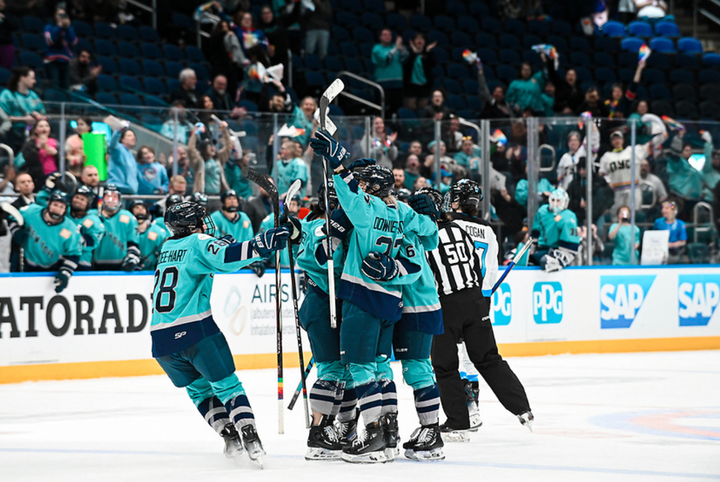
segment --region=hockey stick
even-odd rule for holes
[[[292,397],[288,406],[288,410],[292,410],[295,404],[298,399],[303,387],[302,386],[302,380],[298,385]],[[315,362],[314,357],[311,358],[304,372],[304,380],[306,380],[310,373]]]
[[[284,434],[283,386],[283,360],[282,337],[282,315],[280,250],[277,250],[275,254],[276,318],[276,336],[278,399],[278,434]],[[247,179],[265,190],[270,196],[273,203],[274,213],[274,224],[275,228],[279,228],[279,219],[280,215],[279,198],[278,192],[276,186],[272,183],[263,175],[254,169],[249,167],[244,167],[241,172]]]
[[[304,404],[306,424],[306,428],[310,428],[311,422],[307,396],[307,387],[304,372],[304,366],[305,366],[298,306],[298,293],[296,283],[295,267],[292,243],[289,242],[287,247],[289,259],[289,266],[291,274],[291,291],[296,331],[296,335],[298,348],[299,364]],[[288,204],[299,191],[302,184],[300,180],[296,180],[287,191],[285,199],[285,209],[286,215]]]
[[[497,281],[492,289],[491,295],[494,294],[499,287],[515,265],[517,260],[521,259],[525,253],[529,250],[533,242],[533,238],[528,238],[527,242],[520,251],[520,252],[515,255],[512,262],[508,266],[498,281]]]
[[[328,183],[330,172],[329,174],[328,163],[326,159],[322,157],[323,170],[324,174],[324,198],[326,217],[326,231],[329,235],[325,237],[328,256],[328,287],[330,315],[330,324],[333,329],[337,328],[336,298],[334,278],[334,266],[332,245],[330,233],[330,217],[329,188]],[[319,107],[319,112],[320,128],[324,131],[327,125],[327,111],[329,104],[344,90],[344,84],[340,79],[336,79],[323,94],[320,100]]]

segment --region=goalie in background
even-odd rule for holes
[[[551,272],[558,271],[572,263],[577,255],[580,241],[578,234],[577,219],[575,214],[568,209],[569,197],[565,190],[559,188],[550,193],[549,204],[541,206],[534,219],[531,235],[538,243],[532,258],[540,265],[544,271]]]

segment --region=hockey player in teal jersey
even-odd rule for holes
[[[264,451],[257,433],[254,415],[243,387],[235,374],[235,365],[226,340],[214,320],[210,304],[214,272],[234,272],[260,258],[267,258],[276,250],[284,247],[291,233],[287,226],[276,227],[244,243],[233,243],[228,237],[219,239],[213,237],[214,225],[204,208],[193,202],[182,202],[171,207],[165,215],[166,224],[173,234],[164,244],[158,259],[153,292],[153,312],[151,326],[152,354],[176,387],[184,387],[203,417],[226,441],[225,455],[232,456],[242,451],[240,439],[251,460],[261,463]]]
[[[96,198],[94,193],[88,186],[80,185],[71,198],[69,213],[69,219],[76,223],[83,241],[82,253],[79,262],[79,270],[88,270],[92,269],[92,259],[94,251],[105,234],[105,227],[97,215],[89,211],[92,201]]]
[[[317,379],[310,390],[310,404],[313,415],[313,422],[309,434],[307,444],[306,460],[335,460],[340,458],[342,446],[333,425],[343,400],[346,371],[340,360],[340,334],[338,329],[331,329],[328,290],[327,253],[325,224],[326,218],[324,200],[324,183],[318,194],[320,201],[302,223],[302,238],[297,253],[297,266],[306,272],[307,292],[299,312],[300,324],[307,333],[311,348],[317,367]],[[336,281],[340,279],[344,254],[343,246],[340,242],[333,252],[333,256]],[[331,186],[329,194],[331,212],[337,205],[337,198]],[[337,302],[337,312],[341,313],[341,304]],[[355,412],[355,403],[351,409]]]
[[[357,395],[365,428],[365,437],[359,437],[350,445],[343,448],[342,460],[353,463],[383,463],[393,459],[387,455],[382,413],[385,396],[380,384],[385,376],[392,382],[392,372],[388,375],[377,365],[390,358],[393,324],[400,319],[402,312],[401,285],[416,281],[420,274],[420,265],[410,262],[416,255],[413,249],[405,251],[402,258],[398,257],[406,230],[418,230],[419,216],[413,216],[409,224],[391,193],[394,183],[392,171],[379,166],[369,165],[358,174],[359,183],[350,171],[343,171],[332,176],[339,202],[353,228],[349,236],[347,252],[337,297],[344,299],[342,312],[343,322],[340,326],[340,347],[341,361],[348,366]],[[318,131],[310,142],[316,154],[324,156],[333,170],[340,168],[343,161],[349,157],[349,153],[325,132]]]
[[[420,236],[416,233],[407,230],[403,244],[416,251],[421,265],[421,275],[415,283],[403,286],[403,311],[401,320],[394,326],[393,337],[393,347],[395,358],[401,361],[404,381],[414,389],[414,401],[420,424],[419,428],[414,431],[409,441],[403,444],[406,458],[417,460],[444,460],[443,443],[439,427],[440,400],[438,387],[433,372],[430,356],[433,336],[443,333],[442,311],[432,270],[427,261],[425,253],[438,247],[438,232],[436,227],[431,235]],[[431,188],[422,188],[408,199],[409,205],[419,214],[430,217],[436,223],[441,213],[442,197],[440,193]]]
[[[137,220],[130,212],[122,208],[122,196],[119,190],[112,184],[105,187],[101,208],[99,211],[94,210],[89,212],[98,215],[105,227],[105,235],[98,245],[94,252],[93,266],[97,270],[122,270],[132,272],[138,267],[140,260],[140,251],[138,245]]]
[[[155,213],[160,213],[154,215],[158,216],[155,220],[156,224],[163,229],[168,232],[168,236],[171,234],[169,230],[165,224],[164,213],[168,211],[172,206],[179,203],[183,201],[183,196],[179,194],[175,193],[167,196],[165,199],[164,212],[160,204],[156,204],[152,207],[155,209]],[[202,194],[207,200],[207,196],[202,193],[194,193],[193,196],[192,201],[202,205],[196,198],[195,194]],[[202,206],[206,208],[206,204]]]
[[[68,203],[67,196],[63,191],[55,190],[50,195],[47,208],[32,204],[20,209],[24,222],[22,226],[15,220],[11,220],[10,229],[13,234],[13,241],[17,244],[21,245],[24,251],[24,271],[58,271],[55,280],[55,290],[58,294],[67,287],[70,278],[77,267],[82,250],[82,242],[75,223],[66,217]]]
[[[170,235],[166,228],[151,220],[147,207],[142,200],[133,200],[129,206],[129,210],[135,217],[138,223],[138,245],[140,252],[140,257],[139,269],[145,271],[154,271],[157,263],[157,258],[159,254],[163,243]]]
[[[251,222],[247,214],[239,210],[240,204],[240,198],[233,189],[224,191],[221,195],[222,208],[211,215],[220,236],[230,235],[238,242],[242,242],[253,238],[254,234]],[[265,267],[262,261],[258,261],[247,266],[259,277],[262,277],[265,271]]]
[[[531,235],[537,242],[537,248],[533,257],[545,271],[550,272],[558,271],[572,263],[578,252],[580,240],[578,235],[576,214],[567,209],[569,201],[568,195],[563,189],[559,188],[552,192],[549,198],[549,204],[541,206],[534,219]]]

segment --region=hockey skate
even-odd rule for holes
[[[527,427],[531,432],[533,431],[532,426],[532,425],[534,421],[534,417],[531,411],[527,411],[517,416],[519,420],[522,425]]]
[[[465,381],[465,387],[470,423],[470,431],[477,432],[477,429],[482,426],[482,422],[479,410],[479,387],[478,382]]]
[[[443,441],[448,443],[459,442],[469,442],[470,440],[471,428],[463,429],[457,429],[449,426],[445,423],[439,427],[441,435]]]
[[[319,426],[311,426],[307,444],[308,448],[306,452],[305,459],[309,461],[320,460],[336,460],[340,459],[343,447],[340,443],[338,435],[333,424],[334,417],[323,416]]]
[[[223,452],[227,458],[233,458],[243,452],[243,448],[240,436],[232,423],[227,423],[220,433],[225,442],[225,446]]]
[[[356,411],[356,415],[354,419],[347,421],[336,421],[335,429],[338,436],[339,442],[343,448],[352,444],[354,440],[357,436],[357,423],[359,415]]]
[[[403,445],[406,458],[419,461],[439,461],[445,459],[443,448],[444,444],[438,424],[434,424],[427,426],[422,426],[416,429],[412,434],[410,440]]]
[[[359,463],[364,464],[393,462],[393,459],[388,459],[385,452],[385,442],[381,420],[371,423],[366,426],[363,436],[357,436],[352,444],[343,448],[342,460],[351,463]]]
[[[260,466],[260,468],[263,468],[263,462],[262,458],[266,453],[263,448],[260,440],[254,425],[248,423],[241,428],[242,439],[244,447],[248,454],[249,458]]]
[[[394,459],[399,453],[399,445],[400,441],[399,432],[399,428],[397,418],[397,412],[386,414],[382,419],[384,437],[386,449],[385,448],[387,459]]]

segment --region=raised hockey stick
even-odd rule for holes
[[[334,278],[334,266],[332,245],[330,233],[330,216],[329,189],[328,182],[330,173],[329,172],[327,160],[322,156],[323,171],[324,173],[323,180],[325,189],[324,192],[324,198],[326,217],[326,231],[329,235],[325,237],[328,256],[328,285],[330,320],[331,328],[337,328],[336,298]],[[329,104],[344,90],[344,84],[340,79],[336,79],[327,89],[323,94],[320,100],[319,107],[319,118],[321,130],[326,130],[327,122],[327,111]]]
[[[278,433],[283,435],[284,431],[283,385],[283,360],[282,337],[282,324],[281,273],[280,250],[276,250],[275,257],[276,315],[276,338],[278,393]],[[242,174],[249,180],[265,190],[270,196],[273,203],[274,211],[274,222],[275,228],[279,227],[279,219],[280,215],[279,198],[278,192],[276,186],[272,183],[263,175],[254,169],[249,167],[242,168]]]
[[[4,211],[6,215],[12,218],[17,226],[15,230],[11,227],[11,237],[17,229],[21,229],[24,228],[24,218],[17,208],[8,202],[2,202],[0,205],[0,210]],[[22,246],[23,245],[19,245],[19,252],[18,250],[19,258],[19,263],[18,267],[20,272],[24,272],[24,250]],[[10,225],[10,222],[7,223]]]
[[[508,266],[500,278],[495,284],[492,289],[492,294],[494,294],[499,287],[515,265],[517,260],[521,259],[525,253],[531,246],[533,242],[533,238],[528,238],[527,242],[520,251],[520,252],[515,255],[512,262]]]
[[[298,385],[292,397],[288,406],[288,410],[292,410],[303,388],[302,385],[302,380]],[[304,372],[304,380],[306,380],[310,373],[315,362],[314,357],[311,358]]]
[[[304,366],[305,366],[298,306],[298,296],[293,249],[291,242],[287,245],[289,260],[289,266],[291,274],[291,291],[298,349],[299,363],[304,404],[306,424],[306,428],[311,427],[311,421],[307,396],[307,386],[305,377]],[[296,180],[287,191],[285,199],[285,211],[287,215],[287,208],[290,201],[299,191],[302,185],[301,180]]]

